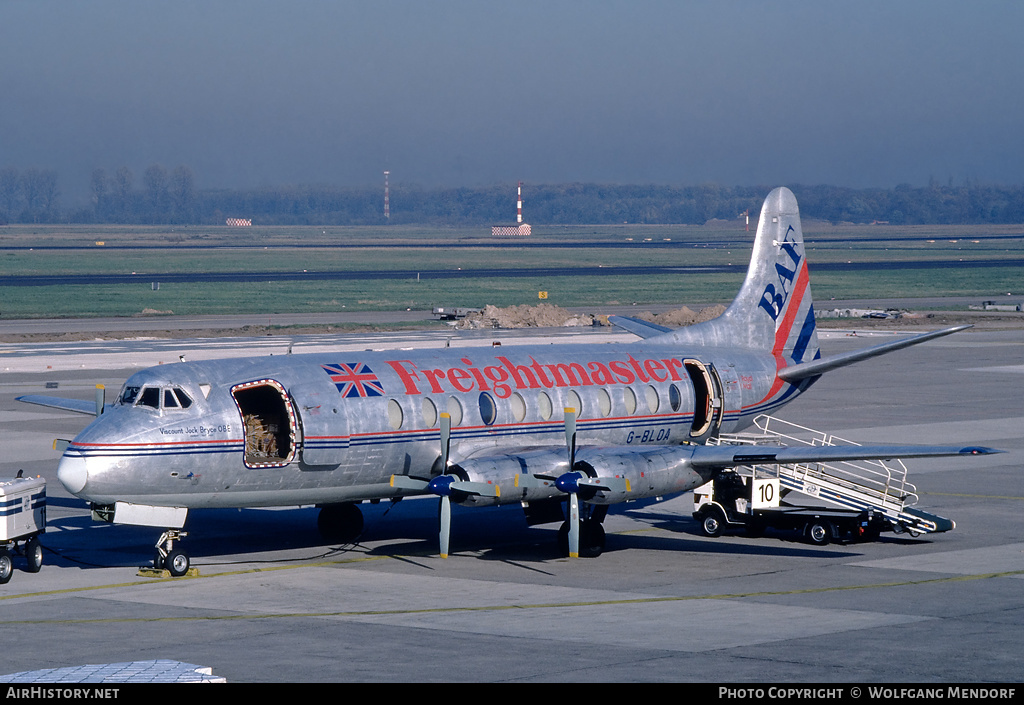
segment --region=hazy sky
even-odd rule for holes
[[[387,168],[393,183],[461,186],[522,181],[756,185],[827,183],[854,187],[975,181],[1020,184],[1024,180],[1024,3],[1014,0],[789,1],[573,0],[438,0],[286,1],[0,0],[0,167],[56,169],[65,203],[85,196],[92,169],[130,166],[139,182],[147,165],[191,166],[199,187],[297,183],[378,184]]]

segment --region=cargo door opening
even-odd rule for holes
[[[713,370],[700,361],[693,359],[684,360],[684,365],[692,384],[694,392],[694,414],[689,437],[696,439],[703,439],[713,434],[720,427],[722,403],[720,393],[720,384],[716,384],[717,376]]]
[[[296,451],[296,419],[293,406],[284,387],[274,380],[261,380],[233,386],[231,392],[241,416],[244,436],[244,462],[248,468],[287,466],[294,459]]]

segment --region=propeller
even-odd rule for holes
[[[569,557],[576,558],[579,554],[580,524],[579,492],[581,481],[588,479],[585,474],[574,470],[577,438],[577,413],[575,408],[564,407],[564,421],[566,444],[568,455],[568,470],[557,477],[545,474],[521,475],[516,477],[516,487],[532,487],[549,486],[553,483],[554,487],[563,493],[568,494],[568,516],[566,522],[568,526],[568,543]]]
[[[596,492],[601,491],[630,492],[631,488],[628,479],[617,477],[591,477],[583,470],[576,470],[577,431],[576,427],[577,415],[575,408],[565,408],[565,426],[566,444],[568,452],[569,470],[556,478],[550,478],[543,476],[534,476],[538,479],[554,479],[555,488],[568,495],[568,553],[570,558],[579,558],[582,521],[579,496],[581,492],[587,497],[593,497]]]
[[[442,473],[432,479],[427,479],[403,475],[391,475],[391,487],[435,494],[440,498],[439,517],[439,553],[442,558],[447,558],[449,554],[451,513],[451,499],[453,495],[473,495],[493,497],[500,497],[500,486],[489,483],[464,480],[457,474],[448,472],[448,463],[450,455],[451,427],[451,416],[447,413],[440,413],[440,424],[441,455],[440,462]]]
[[[450,451],[451,421],[450,414],[442,412],[440,416],[441,464],[442,475],[432,480],[427,489],[440,497],[439,555],[444,559],[448,557],[449,547],[451,511],[450,500],[452,489],[452,485],[457,478],[447,474]]]
[[[577,434],[576,427],[576,409],[568,407],[564,409],[566,444],[568,449],[569,471],[558,478],[555,483],[556,488],[569,495],[567,520],[569,525],[568,538],[570,558],[576,558],[579,554],[580,520],[579,501],[578,495],[580,474],[573,470],[575,461]]]

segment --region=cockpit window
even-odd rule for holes
[[[185,409],[189,408],[192,404],[192,399],[182,389],[178,388],[174,388],[174,392],[176,396],[181,408]]]
[[[127,406],[146,406],[154,409],[175,410],[187,409],[192,406],[193,400],[181,387],[133,386],[124,386],[118,399],[119,404]]]
[[[192,403],[191,398],[180,388],[175,387],[173,388],[165,388],[163,391],[163,409],[186,409],[190,407]]]
[[[124,405],[132,405],[135,401],[141,388],[137,386],[125,386],[122,391],[119,400],[120,403]]]
[[[160,389],[155,387],[144,387],[142,391],[137,403],[140,406],[148,406],[156,409],[160,409]]]
[[[180,407],[172,389],[167,388],[163,390],[163,408],[168,409],[174,409]]]

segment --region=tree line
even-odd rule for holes
[[[515,220],[516,185],[512,183],[472,188],[426,188],[396,184],[390,187],[390,218],[384,219],[383,186],[284,185],[237,189],[196,189],[193,171],[185,165],[170,170],[154,163],[137,179],[131,169],[123,166],[111,172],[97,167],[90,176],[88,204],[62,207],[57,173],[51,170],[0,168],[0,223],[165,224],[223,225],[228,217],[251,219],[254,225],[352,225],[415,224],[460,226],[510,223]],[[632,185],[576,184],[524,185],[524,221],[534,224],[702,224],[712,219],[733,220],[748,212],[755,218],[769,187]],[[858,189],[823,185],[791,187],[799,200],[802,216],[836,223],[949,224],[1024,223],[1024,187],[981,184],[941,185],[933,181],[926,186]]]

